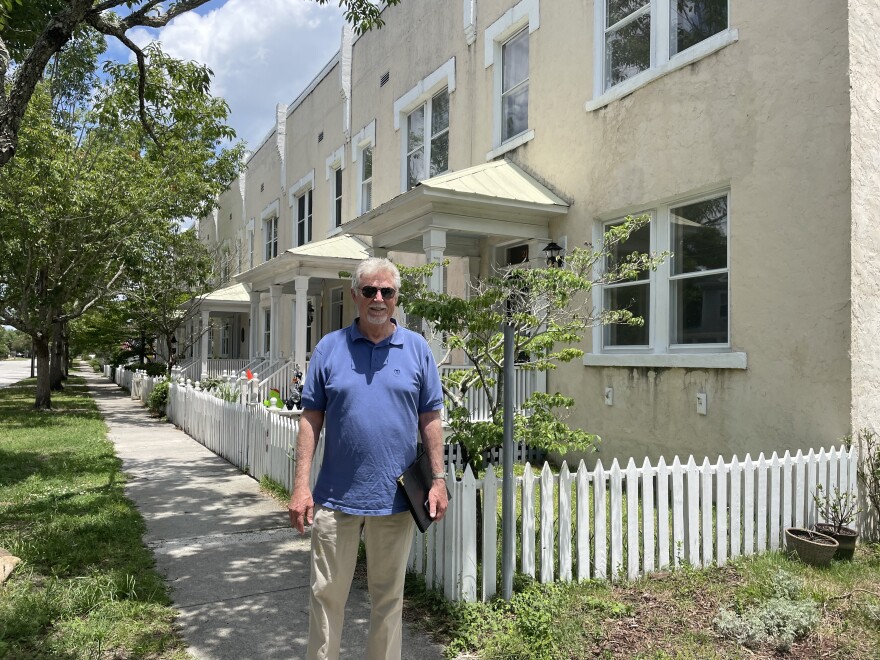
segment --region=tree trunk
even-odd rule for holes
[[[34,351],[37,361],[37,379],[34,409],[51,409],[50,368],[50,358],[49,341],[47,337],[43,336],[34,340]]]
[[[54,322],[52,328],[52,338],[50,368],[50,388],[54,391],[59,391],[63,390],[63,385],[62,381],[63,377],[62,364],[63,360],[62,333],[62,323]]]
[[[69,376],[70,362],[70,355],[69,332],[68,323],[66,321],[62,326],[62,379],[67,380]]]

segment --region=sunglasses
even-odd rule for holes
[[[377,292],[381,292],[383,299],[392,299],[397,293],[395,289],[390,287],[363,286],[360,290],[364,298],[371,299],[375,298]]]

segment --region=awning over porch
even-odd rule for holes
[[[200,298],[202,310],[212,312],[249,312],[250,297],[249,292],[243,283],[234,283],[204,295]]]
[[[330,238],[290,249],[272,259],[236,276],[236,280],[248,288],[251,314],[251,355],[258,354],[258,318],[261,293],[268,291],[270,295],[270,337],[277,338],[271,341],[270,359],[278,358],[281,316],[279,312],[281,295],[294,295],[293,358],[298,365],[305,365],[308,296],[321,293],[324,280],[338,280],[340,271],[353,272],[361,261],[370,256],[367,245],[359,239],[346,234],[340,234]]]
[[[517,240],[541,240],[549,238],[549,222],[569,212],[569,204],[513,162],[499,160],[424,180],[414,188],[396,197],[342,226],[347,233],[371,238],[374,251],[389,251],[422,252],[437,238],[426,238],[430,232],[442,232],[445,237],[444,254],[456,256],[480,256],[480,239],[487,240],[491,244],[507,243]]]

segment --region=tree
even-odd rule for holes
[[[461,444],[467,461],[479,468],[484,450],[501,446],[504,361],[502,323],[510,323],[514,331],[514,351],[519,369],[546,371],[584,355],[578,346],[585,332],[594,326],[616,323],[641,325],[644,321],[627,309],[594,310],[589,294],[594,286],[630,280],[647,269],[654,269],[669,255],[631,253],[614,262],[615,246],[624,244],[630,234],[649,222],[646,215],[612,227],[605,233],[602,248],[578,248],[567,254],[562,267],[530,267],[526,264],[505,268],[486,279],[473,283],[467,299],[430,291],[426,282],[436,263],[414,268],[402,267],[401,307],[424,320],[448,353],[460,349],[474,367],[444,375],[442,380],[452,441]],[[515,415],[514,439],[549,451],[586,450],[598,440],[597,436],[565,424],[565,414],[574,404],[574,399],[558,393],[534,393]],[[489,421],[472,421],[465,403],[468,395],[476,390],[484,392],[489,404]]]
[[[78,86],[61,86],[66,97],[53,96],[54,79],[38,84],[22,125],[19,152],[0,177],[0,232],[4,237],[4,250],[0,255],[0,321],[18,328],[33,337],[38,363],[36,407],[50,407],[49,341],[65,332],[65,325],[102,300],[115,295],[126,280],[126,274],[143,264],[145,252],[156,238],[173,232],[181,219],[208,214],[216,197],[239,172],[243,147],[219,148],[235,135],[225,123],[228,110],[225,102],[209,95],[210,71],[200,65],[175,61],[153,45],[146,51],[151,63],[145,80],[138,64],[109,66],[110,79],[77,98]],[[81,73],[95,70],[84,65]],[[151,135],[144,128],[145,116]]]
[[[169,356],[169,367],[174,364],[176,351],[182,354],[189,348],[185,339],[175,347],[172,341],[177,332],[200,314],[203,295],[213,289],[215,257],[199,240],[193,230],[157,236],[153,239],[146,252],[145,261],[137,271],[125,293],[126,308],[130,317],[139,328],[165,342],[165,355]]]
[[[75,0],[0,0],[0,167],[12,159],[18,147],[20,128],[33,95],[49,63],[79,33],[84,31],[115,38],[135,55],[140,83],[140,117],[147,134],[153,134],[144,97],[144,88],[153,62],[125,34],[134,27],[161,28],[177,17],[206,4],[208,0]],[[359,34],[382,26],[381,6],[369,0],[338,0],[346,19]],[[400,0],[384,0],[387,5],[399,4]],[[314,0],[320,4],[326,4],[331,0]],[[17,63],[9,76],[11,62]]]

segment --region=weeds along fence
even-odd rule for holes
[[[808,527],[817,521],[813,495],[820,484],[825,492],[856,492],[857,447],[841,447],[751,458],[696,462],[692,456],[683,463],[678,457],[637,466],[632,459],[623,468],[615,459],[607,469],[600,461],[590,471],[582,461],[573,471],[564,462],[558,473],[546,462],[537,470],[527,463],[521,476],[515,478],[516,570],[543,582],[591,579],[629,579],[686,565],[698,567],[726,563],[729,559],[782,549],[784,528],[791,526]],[[423,534],[415,532],[408,570],[423,575],[428,585],[442,590],[448,600],[488,600],[496,594],[501,564],[501,480],[491,467],[478,479],[468,466],[459,477],[454,449],[447,452],[447,485],[452,497],[446,517]],[[265,406],[228,402],[190,386],[172,382],[169,388],[167,418],[199,442],[255,478],[267,476],[291,490],[298,419],[270,411]],[[319,441],[311,473],[314,480],[321,462],[323,442]],[[519,457],[528,457],[528,449],[520,448]],[[866,515],[858,523],[865,530]]]

